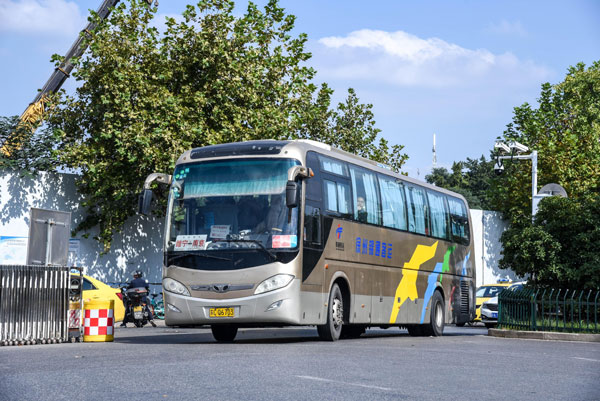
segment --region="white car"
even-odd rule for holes
[[[480,312],[481,316],[481,320],[487,328],[493,328],[497,325],[498,317],[498,295],[486,301],[481,305]],[[526,282],[519,282],[511,285],[508,289],[512,291],[522,289]]]
[[[480,309],[481,320],[487,328],[493,328],[496,326],[498,318],[498,297],[496,296],[483,303]]]

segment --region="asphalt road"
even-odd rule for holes
[[[600,400],[600,343],[590,343],[489,338],[484,327],[447,327],[443,338],[416,338],[399,329],[372,329],[359,339],[332,343],[319,341],[314,328],[242,329],[233,344],[216,344],[208,328],[117,328],[114,343],[88,343],[0,347],[0,400],[102,400],[117,399],[142,400],[468,400]]]

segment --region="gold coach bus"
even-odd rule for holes
[[[475,317],[475,275],[471,227],[466,200],[460,195],[395,173],[381,165],[321,143],[308,140],[284,141],[264,140],[210,146],[187,151],[178,159],[173,176],[155,173],[147,177],[140,201],[140,212],[148,213],[152,196],[151,184],[154,180],[170,186],[165,232],[163,283],[166,325],[210,325],[216,341],[233,341],[239,327],[315,325],[321,338],[328,340],[360,336],[368,326],[406,327],[411,335],[442,335],[445,324],[463,325]]]

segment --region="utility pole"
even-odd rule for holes
[[[502,160],[531,160],[532,164],[532,220],[535,215],[535,199],[537,195],[537,166],[538,152],[534,150],[528,155],[523,155],[519,153],[530,151],[528,147],[517,142],[512,142],[508,145],[502,142],[496,142],[495,149],[498,149],[499,153],[496,157],[496,163],[494,167],[495,172],[499,175],[503,172],[504,168]],[[508,153],[512,153],[509,155],[504,155],[502,156],[499,154]]]

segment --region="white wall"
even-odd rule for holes
[[[75,184],[76,176],[71,174],[56,174],[42,173],[34,178],[20,177],[16,172],[0,171],[0,236],[3,240],[0,244],[0,263],[26,263],[26,250],[23,245],[27,243],[30,208],[38,208],[71,212],[73,229],[82,219],[85,210],[80,207],[81,196],[77,194]],[[85,268],[84,272],[106,282],[128,282],[132,277],[131,273],[137,269],[142,270],[150,282],[160,282],[162,274],[162,253],[163,219],[141,216],[134,216],[127,221],[122,232],[114,236],[111,250],[103,256],[101,244],[92,237],[98,234],[97,230],[91,231],[88,238],[84,238],[84,233],[80,232],[70,241],[72,250],[79,248],[78,256],[70,255],[70,263]],[[6,237],[17,237],[12,239]]]
[[[498,262],[501,258],[502,246],[500,240],[502,232],[506,229],[507,225],[502,219],[499,212],[471,209],[470,212],[473,229],[473,236],[475,252],[476,278],[476,285],[496,283],[500,279],[507,279],[515,281],[520,280],[516,274],[510,270],[499,269]]]

